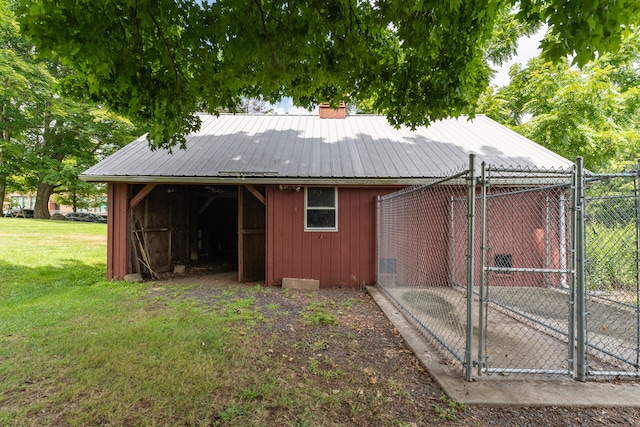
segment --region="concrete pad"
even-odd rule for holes
[[[137,273],[131,273],[133,274],[128,274],[124,276],[123,280],[134,283],[141,282],[143,281],[143,279],[141,275]]]
[[[319,280],[311,279],[289,278],[282,278],[282,288],[285,289],[310,290],[319,290]]]
[[[496,375],[476,377],[472,382],[466,381],[460,370],[455,371],[446,364],[437,349],[411,325],[392,301],[387,298],[383,291],[375,287],[367,287],[367,290],[401,335],[408,346],[447,395],[453,400],[467,404],[494,406],[550,406],[581,407],[640,407],[640,382],[627,381],[617,382],[579,382],[566,377],[557,376],[521,376],[517,375],[506,377]]]

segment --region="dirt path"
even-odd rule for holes
[[[292,361],[292,370],[305,369],[294,365],[298,361],[309,369],[311,360],[322,372],[341,372],[334,377],[318,377],[318,389],[367,391],[367,386],[379,390],[374,407],[355,412],[353,407],[329,414],[326,425],[382,425],[415,426],[429,425],[538,426],[640,425],[640,411],[632,408],[603,409],[599,408],[519,407],[505,407],[459,406],[442,395],[442,391],[407,347],[394,327],[367,293],[349,289],[329,289],[312,292],[293,291],[271,288],[264,292],[257,292],[253,286],[235,284],[233,274],[226,273],[213,276],[192,277],[165,282],[179,287],[183,284],[190,286],[180,294],[188,298],[197,298],[203,305],[212,304],[227,290],[232,289],[235,298],[245,295],[254,299],[256,308],[266,319],[252,326],[258,337],[278,343],[271,351],[280,353]],[[335,319],[310,324],[307,320],[309,315],[326,316]],[[369,384],[362,383],[363,376]]]

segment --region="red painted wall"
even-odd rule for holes
[[[452,232],[460,239],[466,240],[466,206],[456,201],[454,208],[457,223],[463,225],[457,230],[453,230],[451,221],[452,209],[451,197],[458,199],[465,197],[465,188],[444,186],[425,189],[399,196],[384,203],[381,220],[386,238],[381,242],[380,258],[388,260],[391,266],[387,275],[381,274],[380,280],[387,286],[450,286],[452,279],[451,267],[461,266],[461,284],[465,281],[466,242],[460,240],[452,242]]]
[[[338,232],[304,232],[304,187],[297,191],[290,189],[280,190],[279,186],[267,186],[267,224],[266,283],[270,285],[279,284],[284,277],[318,279],[321,287],[358,287],[372,284],[376,278],[376,217],[377,195],[389,194],[397,188],[360,188],[338,187]]]
[[[496,196],[500,191],[494,192],[494,197],[489,198],[487,208],[487,243],[488,247],[486,265],[494,266],[496,254],[511,254],[514,268],[556,269],[566,268],[569,262],[569,238],[570,210],[568,205],[569,195],[565,195],[564,223],[565,229],[564,234],[560,230],[560,197],[564,194],[561,189],[526,192],[504,196]],[[488,284],[494,285],[523,286],[558,286],[562,280],[561,275],[556,273],[538,273],[520,272],[509,274],[493,273],[487,276]],[[565,252],[565,266],[561,265],[561,256],[562,246]]]

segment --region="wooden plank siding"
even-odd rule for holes
[[[107,279],[121,279],[129,272],[128,263],[129,246],[128,232],[129,228],[128,199],[128,185],[119,183],[108,183],[108,228],[107,237],[108,241],[107,248]]]
[[[320,281],[320,287],[347,287],[356,288],[372,284],[376,279],[376,204],[377,196],[387,194],[398,189],[390,187],[375,188],[371,187],[338,187],[338,231],[304,231],[304,190],[282,189],[276,185],[267,187],[267,249],[266,284],[271,285],[278,285],[284,277],[316,279]]]

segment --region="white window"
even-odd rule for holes
[[[337,220],[337,207],[338,193],[337,188],[315,187],[307,187],[305,190],[305,231],[337,231],[338,227]]]

